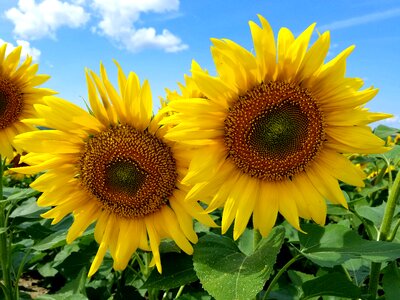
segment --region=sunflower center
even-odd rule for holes
[[[306,138],[308,120],[306,115],[302,112],[300,107],[290,103],[286,103],[279,108],[277,107],[269,112],[260,114],[260,115],[254,118],[253,123],[254,128],[249,134],[249,144],[257,151],[261,154],[278,157],[283,154],[290,155],[296,152],[300,146],[299,144]]]
[[[318,154],[322,146],[325,134],[323,116],[315,100],[307,89],[291,84],[283,82],[267,82],[255,87],[239,98],[230,109],[225,122],[225,143],[229,152],[229,156],[241,171],[251,176],[270,181],[278,181],[287,179],[304,170],[307,166]]]
[[[176,163],[170,148],[158,138],[146,132],[141,132],[128,125],[118,125],[96,135],[88,140],[81,155],[79,166],[81,183],[89,192],[97,198],[104,208],[120,216],[127,218],[143,217],[157,211],[164,205],[168,203],[168,198],[172,195],[177,178]]]
[[[12,83],[5,79],[0,79],[0,129],[6,128],[18,120],[23,108],[23,100],[22,95],[19,88]]]
[[[118,160],[107,164],[105,171],[105,176],[106,184],[112,189],[118,192],[122,192],[131,195],[135,195],[139,190],[142,185],[145,181],[146,177],[146,172],[140,169],[137,164],[133,161],[128,161]]]

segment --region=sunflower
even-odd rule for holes
[[[46,105],[35,105],[39,118],[24,121],[54,129],[22,134],[16,137],[15,143],[29,152],[22,160],[31,166],[17,169],[21,173],[47,172],[30,185],[43,193],[38,200],[39,206],[55,206],[42,215],[45,218],[51,218],[55,224],[72,212],[74,219],[66,238],[69,244],[83,233],[91,223],[96,221],[94,236],[100,247],[89,270],[89,276],[93,275],[99,267],[108,248],[114,261],[113,268],[122,271],[127,265],[131,256],[138,248],[153,251],[153,262],[161,273],[159,246],[161,238],[170,238],[186,253],[191,254],[193,250],[191,243],[197,242],[197,236],[193,229],[192,216],[209,226],[216,226],[211,218],[206,214],[198,203],[183,201],[189,188],[181,183],[189,162],[188,151],[175,143],[164,139],[167,128],[158,126],[162,114],[152,115],[151,91],[147,80],[141,85],[136,74],[131,72],[127,78],[117,63],[119,92],[115,89],[108,79],[105,68],[101,65],[101,77],[97,76],[94,72],[87,70],[86,74],[91,114],[66,101],[55,97],[46,97],[44,101]]]
[[[7,44],[5,42],[0,48],[0,155],[10,159],[14,158],[12,140],[17,134],[34,130],[33,126],[28,124],[22,123],[21,119],[32,117],[36,114],[32,106],[36,103],[40,103],[42,97],[48,95],[55,94],[52,90],[41,88],[35,88],[49,79],[49,75],[36,75],[38,68],[38,64],[32,64],[32,57],[28,56],[24,62],[20,65],[20,59],[22,47],[16,47],[10,54],[6,55]]]
[[[205,98],[205,95],[203,95],[197,86],[192,77],[189,76],[185,74],[184,77],[185,84],[178,83],[178,84],[180,90],[180,94],[176,91],[172,91],[168,89],[166,89],[167,98],[167,102],[172,101],[179,99],[196,98]],[[205,72],[195,60],[193,60],[191,66],[191,70],[194,71]]]
[[[357,186],[363,186],[364,173],[341,154],[343,153],[376,153],[385,151],[384,142],[373,134],[367,124],[391,116],[387,114],[370,112],[362,106],[376,95],[377,89],[370,87],[361,91],[362,79],[345,77],[346,59],[354,47],[349,47],[330,61],[325,62],[330,43],[330,33],[324,31],[310,48],[309,43],[315,24],[309,27],[296,38],[286,27],[279,31],[276,44],[270,24],[260,15],[261,26],[250,22],[255,55],[229,39],[212,39],[213,46],[211,50],[218,76],[212,76],[198,69],[192,70],[192,78],[203,99],[176,99],[170,102],[166,110],[176,112],[172,117],[163,120],[162,124],[174,124],[165,137],[188,145],[201,145],[200,149],[195,153],[183,182],[193,185],[185,200],[200,199],[208,203],[208,213],[223,206],[222,223],[222,233],[226,232],[234,221],[234,240],[242,234],[252,216],[253,226],[265,237],[275,224],[278,212],[293,226],[300,230],[299,217],[313,220],[323,226],[326,216],[326,198],[333,203],[348,207],[345,198],[339,186],[338,180]]]

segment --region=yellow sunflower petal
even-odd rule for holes
[[[162,271],[161,260],[159,250],[160,238],[155,229],[154,220],[154,216],[150,216],[145,218],[145,222],[147,231],[149,237],[151,250],[153,254],[153,258],[155,262],[158,272],[161,273]]]
[[[114,221],[112,217],[110,217],[107,222],[104,234],[100,242],[99,248],[88,272],[88,277],[90,277],[95,273],[96,273],[102,262],[108,248],[109,240],[110,240]]]
[[[67,243],[70,243],[80,236],[81,236],[88,226],[96,220],[99,213],[99,209],[98,206],[91,203],[88,204],[82,207],[82,208],[79,213],[74,214],[74,221],[69,230],[66,239]]]
[[[243,196],[238,202],[237,207],[234,226],[233,236],[234,240],[238,239],[244,231],[248,223],[255,206],[256,202],[259,198],[259,189],[258,182],[253,179],[249,179],[245,188],[242,192]]]
[[[253,214],[253,220],[254,228],[259,230],[262,236],[264,237],[268,236],[276,221],[278,211],[279,207],[279,192],[274,184],[262,183],[260,186],[259,198],[256,201],[255,208]]]

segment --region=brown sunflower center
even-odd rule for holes
[[[8,80],[0,78],[0,129],[6,128],[18,120],[23,108],[23,99],[22,94],[19,88]]]
[[[100,133],[89,139],[81,156],[79,166],[82,185],[102,203],[103,207],[123,217],[129,218],[142,217],[157,211],[168,202],[168,198],[172,195],[177,179],[176,163],[170,148],[158,138],[146,132],[141,132],[128,125],[119,125],[110,128],[106,131]]]
[[[291,84],[283,82],[269,82],[262,83],[238,98],[231,108],[225,121],[225,143],[229,151],[229,156],[241,171],[250,175],[264,180],[275,181],[287,179],[304,170],[307,166],[318,154],[322,146],[325,137],[323,116],[315,100],[307,89]]]

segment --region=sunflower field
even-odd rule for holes
[[[195,60],[177,91],[166,89],[159,111],[153,112],[152,88],[147,80],[141,81],[135,72],[126,70],[115,60],[118,77],[110,79],[102,63],[98,72],[85,69],[88,96],[86,110],[56,96],[56,91],[43,86],[50,76],[40,74],[31,57],[21,60],[21,46],[8,53],[6,44],[0,46],[0,238],[1,299],[79,300],[84,299],[223,299],[397,299],[400,292],[400,207],[400,130],[378,122],[393,116],[387,113],[369,111],[365,106],[379,91],[373,87],[363,87],[363,80],[346,76],[346,59],[354,49],[352,45],[330,60],[326,59],[331,44],[329,31],[318,33],[318,39],[310,43],[316,24],[311,25],[296,37],[288,28],[281,28],[276,35],[266,19],[260,16],[258,21],[249,23],[254,48],[249,50],[228,39],[212,39],[211,53],[216,72],[203,69]]]

